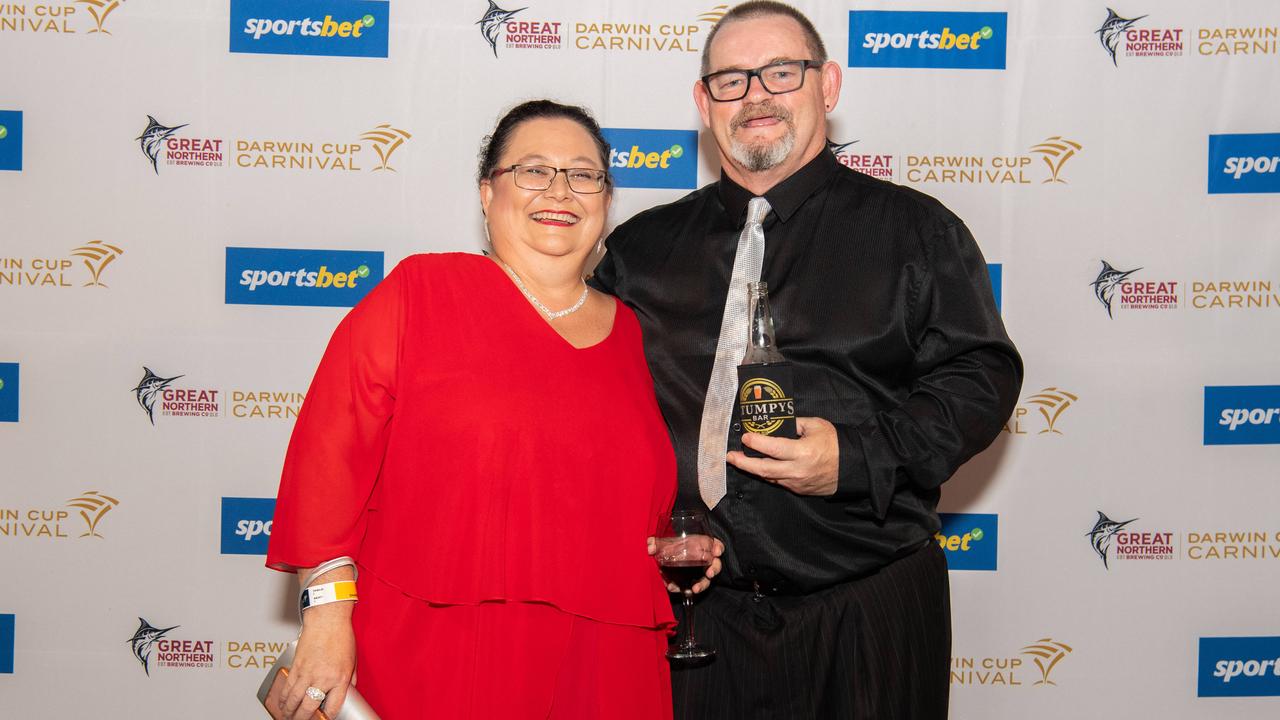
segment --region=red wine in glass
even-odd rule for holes
[[[700,560],[695,561],[666,563],[661,566],[662,574],[667,581],[679,587],[682,592],[690,591],[697,582],[705,577],[705,573],[710,566],[710,561],[704,562]]]
[[[657,549],[656,557],[665,578],[680,589],[683,599],[683,620],[680,624],[680,636],[675,646],[668,650],[667,657],[674,660],[689,661],[714,657],[715,650],[699,645],[694,634],[694,612],[692,587],[703,579],[714,558],[714,541],[705,514],[698,512],[677,510],[671,514],[669,523],[664,523],[656,539]]]

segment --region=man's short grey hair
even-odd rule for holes
[[[704,45],[701,57],[701,77],[712,72],[709,60],[710,50],[716,36],[721,28],[735,21],[771,16],[781,16],[791,18],[800,25],[805,35],[810,57],[793,59],[810,59],[824,64],[828,59],[825,46],[813,23],[802,13],[790,5],[772,0],[751,0],[734,7],[712,28]]]

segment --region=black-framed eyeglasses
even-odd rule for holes
[[[608,183],[608,171],[591,168],[557,168],[545,165],[528,165],[516,164],[508,167],[495,169],[490,176],[495,178],[506,173],[512,173],[516,186],[523,189],[541,191],[550,187],[559,173],[564,173],[569,187],[573,192],[581,194],[596,194],[602,192]]]
[[[811,60],[786,60],[772,63],[758,68],[747,70],[730,69],[705,75],[701,79],[712,100],[720,102],[728,102],[742,99],[748,94],[751,77],[757,77],[761,85],[768,93],[776,95],[793,92],[803,87],[805,70],[821,68],[822,63]]]

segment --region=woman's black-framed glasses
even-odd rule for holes
[[[558,174],[564,172],[569,188],[574,192],[581,194],[596,194],[602,192],[608,183],[608,171],[591,168],[557,168],[545,165],[528,165],[516,164],[511,166],[494,170],[492,174],[494,178],[507,173],[511,173],[516,186],[523,189],[541,191],[549,188]]]
[[[728,102],[742,99],[747,95],[751,78],[756,77],[767,92],[775,95],[793,92],[803,87],[805,70],[820,68],[822,63],[811,60],[786,60],[772,63],[758,68],[747,70],[730,69],[709,74],[700,78],[713,101]]]

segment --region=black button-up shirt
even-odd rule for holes
[[[797,416],[820,416],[836,425],[839,442],[839,481],[834,497],[801,497],[728,466],[727,492],[710,517],[717,533],[727,544],[721,581],[746,590],[758,585],[781,593],[805,593],[870,573],[928,543],[940,527],[936,507],[943,481],[995,438],[1013,410],[1021,384],[1022,364],[997,311],[985,262],[965,224],[930,196],[846,169],[826,150],[764,195],[772,208],[764,223],[766,243],[762,277],[768,284],[779,350],[793,363]],[[624,301],[640,317],[648,362],[678,458],[679,507],[706,510],[698,491],[696,464],[702,408],[711,373],[734,256],[751,193],[722,175],[721,180],[670,204],[643,211],[613,232],[592,283]]]

